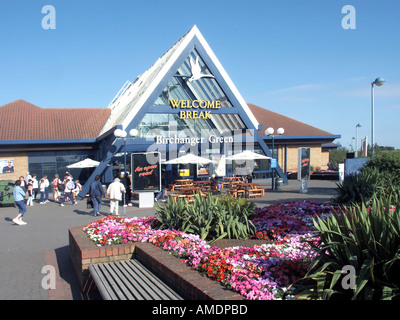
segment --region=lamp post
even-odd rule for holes
[[[272,140],[272,158],[274,158],[274,129],[271,127],[270,127],[265,130],[265,135],[267,136],[271,136]],[[272,172],[272,187],[271,185],[272,190],[274,189],[275,185],[275,167],[273,167],[271,168]],[[283,128],[279,128],[278,127],[277,132],[278,135],[282,135],[284,133],[284,129]]]
[[[362,126],[359,122],[356,126],[356,136],[355,151],[355,156],[357,159],[358,155],[358,128]]]
[[[374,152],[374,145],[375,141],[374,136],[374,85],[378,86],[382,86],[383,85],[385,81],[383,78],[379,77],[378,76],[371,84],[371,158],[373,158]]]
[[[123,139],[124,141],[124,175],[126,175],[126,142],[127,132],[124,130],[120,129],[116,129],[114,132],[114,136],[118,139]],[[129,134],[131,138],[135,138],[138,134],[138,131],[135,129],[131,129],[129,132]]]
[[[123,151],[124,153],[124,176],[125,178],[127,173],[126,168],[126,142],[127,132],[121,129],[116,129],[114,132],[114,136],[118,139],[123,139],[124,141],[124,147]],[[131,129],[129,132],[129,134],[131,138],[135,138],[138,134],[138,131],[135,129]],[[126,216],[126,204],[125,202],[126,194],[123,195],[123,200],[124,216]]]

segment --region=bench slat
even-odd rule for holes
[[[106,285],[107,281],[102,271],[99,267],[98,265],[89,265],[88,269],[89,269],[91,275],[101,295],[104,300],[109,300],[116,299],[116,297],[112,290],[110,291],[108,286]]]
[[[111,268],[111,264],[103,264],[99,266],[107,271],[105,273],[109,276],[107,277],[106,277],[110,284],[112,289],[117,296],[118,301],[119,300],[127,300],[127,298],[124,293],[121,289],[121,285],[122,283],[112,267]]]
[[[129,266],[125,261],[121,261],[119,266],[123,269],[124,275],[129,283],[131,289],[137,291],[137,296],[140,297],[145,300],[153,300],[154,298],[151,293],[152,293],[152,289],[144,284],[142,282],[140,278],[140,274],[141,273],[136,270],[132,270]]]
[[[181,300],[182,298],[160,279],[151,272],[143,265],[135,259],[130,260],[90,265],[89,270],[93,280],[97,287],[103,299],[108,300]]]
[[[170,299],[174,300],[179,299],[183,299],[178,295],[168,286],[160,279],[151,272],[142,264],[136,260],[131,260],[129,261],[125,261],[126,264],[130,266],[130,268],[134,268],[138,270],[138,274],[143,282],[147,284],[147,286],[151,288],[151,293],[155,293],[158,294],[153,297],[157,300],[161,299],[163,300]]]

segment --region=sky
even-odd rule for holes
[[[374,87],[375,143],[400,149],[400,18],[400,1],[396,0],[271,0],[204,0],[200,1],[178,0],[0,0],[0,106],[21,98],[43,108],[105,108],[127,80],[132,82],[145,71],[194,25],[198,27],[246,102],[255,104],[342,137],[335,142],[349,149],[355,146],[356,124],[362,124],[357,133],[359,143],[366,136],[371,140],[371,84],[378,76],[385,79],[384,86]],[[50,22],[47,10],[41,11],[45,5],[51,5],[55,10],[55,24],[51,29],[45,28]],[[349,12],[347,5],[353,6]]]

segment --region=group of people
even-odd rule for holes
[[[18,209],[18,215],[12,221],[19,225],[26,225],[26,221],[21,220],[26,212],[26,206],[32,206],[38,194],[40,194],[40,204],[44,204],[48,202],[49,190],[52,187],[54,202],[59,202],[59,206],[64,206],[64,202],[70,200],[74,206],[77,202],[74,200],[82,188],[78,180],[74,181],[70,173],[66,172],[62,181],[57,173],[51,183],[45,174],[38,182],[36,174],[30,175],[28,171],[26,178],[22,176],[16,181],[13,193],[14,199]],[[102,197],[108,196],[110,201],[110,214],[115,215],[119,215],[118,211],[119,203],[123,201],[123,206],[131,206],[131,190],[129,177],[121,177],[123,184],[118,177],[110,184],[105,192],[100,181],[100,176],[96,176],[94,181],[90,184],[89,194],[93,204],[94,216],[99,216],[102,203]],[[28,197],[25,205],[26,196]]]
[[[72,175],[68,172],[65,173],[63,181],[60,179],[58,174],[56,174],[51,182],[48,179],[47,175],[45,175],[39,180],[37,179],[37,175],[27,172],[26,177],[21,176],[15,183],[15,187],[13,192],[14,200],[18,208],[18,213],[17,217],[13,219],[13,222],[20,225],[27,224],[22,219],[22,218],[26,211],[26,206],[33,206],[38,194],[40,194],[39,204],[44,204],[49,202],[49,191],[52,187],[54,202],[60,202],[60,206],[64,206],[64,202],[70,199],[74,205],[76,204],[75,199],[82,187],[78,180],[74,181]],[[27,195],[27,200],[25,205],[25,198]]]

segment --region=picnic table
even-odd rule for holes
[[[197,187],[199,186],[201,186],[199,187],[204,186],[202,187],[210,185],[211,183],[211,181],[207,180],[203,180],[205,181],[195,181],[194,180],[193,185]]]
[[[207,196],[203,193],[203,189],[205,188],[200,187],[190,186],[186,186],[182,188],[176,190],[176,194],[171,195],[174,197],[175,201],[180,198],[183,199],[187,199],[190,203],[194,199],[196,192],[198,192],[203,196]]]
[[[187,186],[193,185],[193,179],[177,179],[179,180],[175,180],[174,183],[169,185],[169,190],[173,192],[177,189]]]
[[[174,181],[174,184],[179,185],[184,185],[193,183],[193,179],[178,179]]]
[[[229,186],[231,188],[235,188],[237,183],[239,183],[243,182],[242,178],[238,176],[234,176],[236,177],[224,177],[223,181],[219,182],[221,183],[221,187],[223,190],[225,186]]]
[[[241,194],[248,198],[260,196],[259,197],[265,196],[264,195],[265,190],[257,187],[260,184],[256,183],[249,183],[239,182],[241,183],[236,183],[234,187],[228,192],[236,197],[237,197],[237,195]]]

